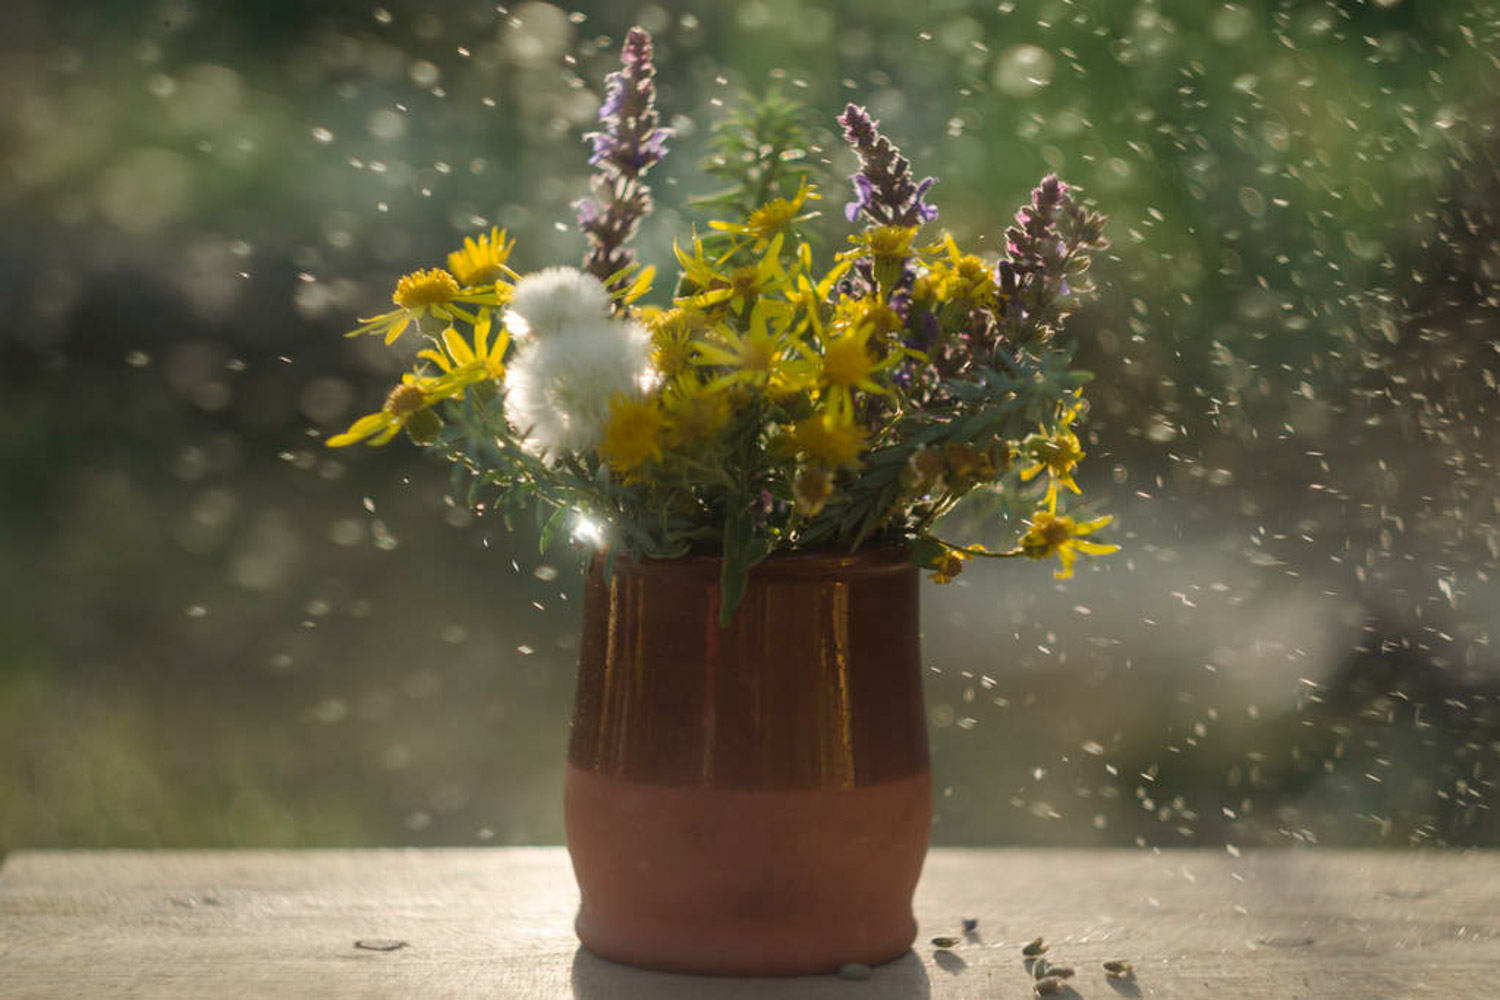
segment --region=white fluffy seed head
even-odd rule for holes
[[[515,333],[537,339],[550,338],[566,332],[596,325],[611,314],[611,299],[607,289],[597,278],[574,267],[550,267],[523,277],[516,283],[507,312],[506,325]]]
[[[597,317],[589,323],[569,327],[549,336],[529,338],[507,370],[505,410],[508,421],[522,439],[522,447],[552,463],[565,453],[578,453],[596,445],[601,438],[610,402],[617,394],[637,395],[649,385],[653,372],[650,362],[651,339],[648,330],[633,322]]]

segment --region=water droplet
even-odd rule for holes
[[[1012,97],[1027,97],[1051,84],[1054,70],[1054,60],[1050,53],[1038,46],[1030,44],[1019,44],[1006,50],[997,57],[992,73],[992,82],[997,89]]]

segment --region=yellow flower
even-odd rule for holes
[[[801,213],[804,203],[809,200],[819,200],[821,195],[804,179],[793,199],[776,198],[752,211],[743,224],[714,221],[709,222],[711,228],[753,240],[753,251],[762,252],[773,238],[788,231],[797,223],[817,217],[817,212]],[[746,244],[741,242],[736,244],[736,249]]]
[[[1041,508],[1034,513],[1027,531],[1020,540],[1020,549],[1025,556],[1034,559],[1044,559],[1056,555],[1062,567],[1054,574],[1057,579],[1071,578],[1073,564],[1078,554],[1103,555],[1118,551],[1118,545],[1087,541],[1083,537],[1110,523],[1113,517],[1106,516],[1080,523],[1067,516],[1057,515],[1051,508]]]
[[[360,320],[361,325],[346,336],[383,333],[387,344],[394,342],[411,323],[429,315],[452,321],[461,320],[472,322],[474,317],[454,304],[459,301],[477,301],[477,297],[464,295],[457,280],[446,270],[436,268],[428,270],[418,270],[404,276],[399,280],[392,297],[397,309],[375,317]],[[485,297],[492,297],[494,292],[480,293]]]
[[[859,455],[865,444],[867,432],[852,420],[852,412],[823,411],[814,414],[800,421],[794,426],[791,439],[798,452],[811,460],[828,468],[859,466]]]
[[[893,352],[882,359],[875,358],[870,351],[870,340],[876,328],[872,323],[837,331],[825,341],[821,358],[818,380],[828,404],[839,410],[853,410],[853,390],[889,395],[892,391],[873,380],[872,376],[895,363],[901,356]]]
[[[950,583],[961,574],[967,563],[973,559],[975,554],[984,552],[983,546],[975,545],[965,549],[944,545],[942,551],[927,565],[934,571],[929,574],[929,579],[940,584]]]
[[[401,382],[391,390],[381,410],[356,420],[347,431],[328,439],[327,447],[342,447],[362,441],[370,445],[384,445],[405,427],[416,443],[431,443],[441,428],[441,419],[430,409],[436,402],[453,397],[462,391],[462,385],[449,377],[434,377],[405,372]]]
[[[955,325],[973,309],[994,306],[996,292],[993,272],[979,256],[960,252],[951,234],[946,234],[940,246],[946,253],[946,258],[932,263],[927,273],[918,279],[913,289],[913,298],[940,314],[949,326]]]
[[[652,364],[664,379],[673,379],[689,371],[696,355],[694,340],[710,327],[710,321],[705,314],[692,310],[678,308],[663,310],[654,307],[640,311],[640,318],[652,335]]]
[[[1031,464],[1019,470],[1022,482],[1028,482],[1044,471],[1049,475],[1048,488],[1043,501],[1055,509],[1058,483],[1076,494],[1080,492],[1071,472],[1085,456],[1078,438],[1070,427],[1085,407],[1081,396],[1075,396],[1072,401],[1060,404],[1056,430],[1050,432],[1042,425],[1040,433],[1029,435],[1021,444],[1021,453],[1031,460]]]
[[[835,310],[834,325],[852,327],[868,326],[872,328],[872,339],[877,346],[883,347],[890,343],[892,335],[903,329],[904,321],[880,296],[869,295],[860,297],[847,297],[840,300]]]
[[[448,254],[448,268],[462,286],[477,286],[494,282],[502,277],[517,278],[516,274],[505,264],[515,244],[514,240],[507,241],[505,232],[492,227],[488,234],[481,234],[477,240],[466,236],[462,249]]]
[[[648,460],[661,458],[660,441],[665,419],[657,403],[651,399],[617,393],[610,403],[599,452],[617,472],[631,474]]]
[[[691,375],[684,375],[670,382],[663,393],[662,400],[667,417],[666,442],[671,447],[679,448],[714,439],[730,421],[731,407],[728,390],[704,384]]]
[[[466,384],[486,379],[503,380],[505,368],[503,360],[510,341],[509,334],[502,328],[493,345],[488,342],[492,323],[490,310],[483,310],[474,325],[474,340],[472,348],[452,326],[445,329],[440,340],[444,350],[425,349],[417,353],[418,357],[431,361],[445,374],[455,375]]]
[[[869,227],[861,233],[849,238],[855,249],[843,252],[841,259],[867,257],[872,259],[875,278],[882,291],[889,293],[901,278],[906,263],[912,254],[912,243],[919,227],[912,226],[882,225]]]
[[[770,240],[760,260],[726,272],[719,268],[724,259],[711,263],[704,258],[701,241],[695,239],[691,257],[674,244],[674,251],[683,269],[683,279],[689,289],[698,289],[694,293],[676,300],[677,305],[707,310],[727,306],[736,311],[743,310],[747,302],[752,302],[767,290],[786,278],[778,257],[784,237],[779,233]]]
[[[837,263],[815,284],[808,278],[812,268],[811,249],[806,243],[799,245],[795,267],[782,283],[782,293],[799,317],[790,328],[794,334],[801,334],[810,329],[820,338],[827,332],[822,317],[834,287],[852,265],[852,260],[843,260]]]
[[[912,245],[918,226],[879,225],[869,227],[861,233],[849,237],[849,241],[856,246],[854,250],[845,252],[846,256],[869,256],[875,258],[906,258],[912,254]]]
[[[740,384],[764,390],[772,397],[781,397],[801,390],[810,380],[809,362],[799,357],[799,346],[780,321],[784,318],[784,305],[763,300],[754,306],[747,330],[741,331],[726,323],[718,325],[713,331],[719,342],[696,342],[694,346],[698,354],[695,363],[704,366],[724,367],[730,369],[711,383],[717,388]]]

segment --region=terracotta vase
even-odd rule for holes
[[[845,556],[795,554],[774,557],[754,568],[741,603],[727,627],[719,627],[719,559],[700,558],[616,564],[608,582],[598,562],[587,579],[580,669],[565,786],[566,838],[582,896],[576,929],[584,947],[605,958],[654,969],[724,975],[787,975],[832,972],[849,961],[875,965],[905,954],[916,936],[911,901],[926,853],[931,819],[931,782],[921,685],[917,571],[900,551],[880,550]]]

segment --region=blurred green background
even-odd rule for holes
[[[1097,372],[1083,485],[1116,519],[1123,551],[1058,584],[1044,568],[989,564],[923,596],[940,843],[1150,844],[1499,844],[1500,709],[1496,380],[1500,273],[1500,13],[1494,3],[1032,0],[877,5],[851,0],[750,0],[736,4],[496,4],[456,0],[231,4],[135,0],[63,6],[16,0],[0,58],[0,851],[26,846],[560,843],[561,765],[572,689],[578,588],[572,553],[471,514],[449,498],[447,471],[409,447],[328,453],[318,438],[378,404],[396,367],[377,343],[342,339],[353,318],[384,308],[395,275],[437,262],[467,234],[498,224],[518,237],[517,268],[578,259],[569,203],[586,191],[585,132],[624,29],[639,22],[657,35],[662,108],[680,134],[654,180],[659,206],[637,246],[659,264],[695,218],[685,201],[714,187],[696,171],[708,128],[741,94],[777,88],[813,109],[831,222],[853,165],[831,120],[847,99],[867,104],[936,188],[940,226],[991,250],[1037,178],[1054,169],[1112,217],[1099,301],[1074,319],[1083,365]]]

